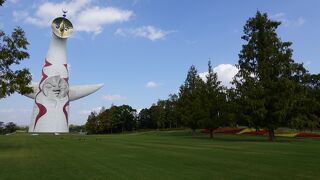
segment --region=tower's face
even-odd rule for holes
[[[63,17],[59,17],[55,19],[54,19],[51,26],[53,33],[57,36],[61,38],[67,38],[72,34],[73,30],[73,26],[71,22],[67,19]]]
[[[49,98],[56,99],[56,98],[61,99],[67,96],[69,90],[68,83],[64,79],[59,76],[55,76],[51,77],[46,80],[45,81],[43,85],[43,92],[45,96]]]

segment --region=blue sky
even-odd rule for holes
[[[268,1],[252,0],[239,1],[235,0],[203,0],[199,1],[189,0],[163,0],[159,1],[149,0],[86,0],[44,1],[8,0],[0,10],[0,28],[9,34],[17,24],[24,29],[29,42],[28,51],[30,55],[30,59],[24,61],[19,67],[26,67],[30,69],[34,82],[39,82],[41,69],[47,52],[51,36],[51,30],[49,26],[53,18],[62,15],[61,8],[69,11],[67,16],[73,23],[76,32],[68,40],[68,58],[70,70],[70,85],[105,83],[104,87],[97,92],[82,99],[72,102],[70,108],[70,124],[84,124],[90,111],[99,109],[100,106],[109,107],[113,104],[118,105],[127,104],[137,109],[149,107],[159,99],[166,99],[170,93],[177,93],[180,85],[184,82],[188,70],[191,65],[195,65],[202,76],[206,73],[208,60],[210,59],[221,81],[226,85],[236,71],[235,65],[238,60],[238,54],[243,43],[241,39],[243,26],[248,18],[254,16],[257,10],[268,13],[270,18],[283,22],[277,32],[283,41],[293,41],[294,59],[298,62],[303,62],[308,70],[312,73],[319,73],[320,65],[318,61],[320,46],[320,1],[316,0],[303,1],[299,0],[272,0]],[[6,98],[0,100],[0,121],[8,122],[12,121],[20,125],[28,125],[30,119],[34,101],[18,94]]]

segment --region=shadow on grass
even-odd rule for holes
[[[212,137],[211,139],[209,134],[197,133],[194,135],[193,136],[191,132],[189,135],[190,136],[185,136],[185,138],[196,139],[209,141],[208,140],[216,141],[233,142],[255,142],[274,143],[291,143],[295,141],[297,141],[297,139],[290,139],[282,137],[276,137],[275,141],[273,142],[269,141],[267,136],[257,136],[251,135],[233,134],[228,134],[218,133],[213,135],[213,139]]]

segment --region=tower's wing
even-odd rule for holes
[[[74,86],[70,87],[69,92],[69,97],[70,101],[73,101],[79,99],[95,92],[104,86],[102,85],[104,84],[94,84],[92,85],[88,85]]]

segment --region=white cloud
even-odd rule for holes
[[[303,17],[299,17],[296,19],[288,19],[285,13],[281,12],[270,16],[271,19],[282,22],[282,25],[285,27],[299,27],[301,26],[306,22],[304,18]]]
[[[15,21],[19,21],[24,19],[28,17],[29,15],[27,11],[13,11],[13,16]]]
[[[6,107],[4,108],[0,108],[0,121],[2,121],[6,123],[9,122],[13,122],[19,125],[25,125],[29,124],[30,119],[32,110],[32,107],[28,108],[18,108],[10,107]]]
[[[118,28],[115,33],[115,35],[117,35],[125,37],[127,36],[127,34],[124,29],[120,28]]]
[[[108,94],[108,95],[103,96],[103,100],[104,99],[108,101],[120,101],[128,99],[127,98],[123,96],[119,95],[115,94],[117,95],[112,95]]]
[[[118,8],[109,7],[105,8],[95,7],[94,7],[86,9],[79,14],[76,22],[78,25],[77,29],[80,31],[93,32],[96,34],[100,33],[102,30],[102,25],[106,24],[110,24],[112,23],[128,21],[129,19],[133,14],[133,12],[131,11],[118,9]]]
[[[145,87],[148,88],[155,88],[159,86],[160,84],[153,81],[150,81],[146,83]]]
[[[43,3],[38,6],[33,15],[27,17],[24,21],[27,23],[35,25],[41,27],[50,26],[51,23],[54,18],[62,15],[62,9],[67,10],[68,10],[68,14],[67,12],[68,17],[75,18],[79,12],[89,5],[91,1],[89,0],[73,0],[71,1],[64,1],[60,3],[46,2]]]
[[[36,7],[36,9],[33,14],[28,13],[22,13],[14,12],[13,16],[16,18],[20,17],[20,19],[29,24],[35,25],[41,27],[45,27],[50,26],[53,19],[62,15],[62,9],[66,10],[68,11],[67,15],[73,23],[75,31],[83,31],[91,33],[98,34],[102,32],[104,25],[114,23],[127,21],[133,16],[133,12],[128,10],[123,10],[118,8],[112,7],[103,7],[93,6],[91,0],[71,0],[67,1],[64,1],[60,3],[49,2],[45,2]]]
[[[231,87],[233,85],[230,82],[232,81],[234,76],[237,74],[238,70],[234,65],[228,64],[221,64],[213,68],[213,71],[217,73],[218,79],[220,82],[221,80],[221,84],[227,87]],[[209,73],[207,72],[203,72],[198,74],[204,81],[206,81],[206,75]]]
[[[199,73],[200,78],[204,81],[206,82],[206,77],[208,74],[207,70],[206,72]]]
[[[128,28],[126,29],[118,28],[115,33],[116,35],[125,36],[133,35],[133,36],[146,38],[152,41],[155,41],[163,39],[169,34],[176,31],[167,31],[157,28],[153,26],[141,26],[143,27],[135,28]]]
[[[78,111],[78,114],[81,115],[87,116],[92,112],[101,112],[99,111],[103,108],[101,107],[97,107],[87,110],[82,110]]]

